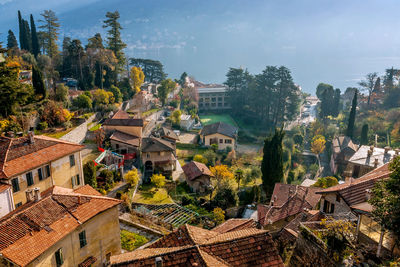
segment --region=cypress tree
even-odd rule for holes
[[[356,114],[357,102],[357,97],[358,91],[356,90],[352,101],[352,105],[350,113],[348,125],[347,130],[347,136],[350,136],[348,137],[353,138],[354,128]]]
[[[335,91],[333,102],[332,113],[333,116],[336,117],[339,115],[340,107],[340,96],[341,92],[340,89],[337,88]]]
[[[30,16],[30,19],[31,33],[32,49],[32,53],[36,58],[39,53],[40,55],[40,49],[39,42],[36,29],[35,23],[33,17],[32,13]]]
[[[44,83],[43,78],[42,72],[35,66],[33,66],[32,69],[32,81],[36,96],[37,95],[41,95],[44,100],[47,96],[47,90]]]
[[[8,33],[7,42],[7,48],[11,49],[14,48],[18,48],[18,43],[14,34],[11,29],[10,31],[9,29]]]
[[[360,144],[363,145],[367,145],[368,143],[368,124],[364,124],[362,127],[361,137],[360,140]]]
[[[24,33],[23,35],[24,29],[22,21],[22,18],[21,13],[18,9],[18,14],[19,30],[19,36],[20,48],[21,50],[25,49],[24,38],[23,39]]]
[[[264,140],[263,157],[261,167],[263,187],[265,191],[268,199],[270,197],[274,189],[275,183],[283,181],[284,172],[283,167],[283,152],[282,141],[285,133],[282,128],[279,130],[275,129],[275,134],[271,135]]]
[[[24,34],[23,39],[24,37],[24,42],[26,46],[25,45],[25,50],[32,52],[32,45],[31,36],[30,27],[28,21],[22,19],[24,31],[23,32]]]

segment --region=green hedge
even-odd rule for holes
[[[121,244],[122,248],[128,251],[132,251],[148,242],[149,240],[145,237],[135,233],[127,231],[128,230],[121,230],[120,234],[121,238]]]

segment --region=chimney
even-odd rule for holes
[[[378,158],[375,158],[374,163],[374,168],[377,168],[378,166]]]
[[[30,131],[29,130],[28,135],[30,144],[34,144],[35,140],[34,142],[34,132]]]
[[[370,157],[371,156],[373,151],[372,150],[368,150],[367,152],[367,156]]]
[[[155,266],[158,267],[162,267],[163,266],[163,262],[162,257],[156,257],[155,260]]]
[[[353,177],[346,177],[345,179],[345,183],[346,182],[352,183],[354,179]]]
[[[33,191],[34,195],[34,201],[36,202],[40,200],[41,199],[40,192],[40,188],[36,187],[33,189],[34,193]]]
[[[387,154],[389,152],[390,148],[391,147],[387,146],[384,148],[384,153]]]
[[[366,199],[367,201],[370,200],[371,196],[371,192],[372,194],[371,189],[366,189]]]
[[[372,146],[371,144],[370,149],[373,153],[374,148],[373,144]]]
[[[33,201],[33,196],[32,192],[33,193],[31,189],[28,189],[25,191],[26,197],[27,202],[29,202]]]
[[[82,201],[81,196],[78,196],[78,205],[81,205],[82,203]]]

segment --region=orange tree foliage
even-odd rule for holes
[[[53,126],[59,125],[66,121],[66,119],[64,116],[64,110],[62,104],[54,101],[48,101],[44,106],[40,117],[41,121],[45,121],[51,127],[55,127]]]

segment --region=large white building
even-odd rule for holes
[[[197,90],[199,98],[199,110],[201,111],[208,110],[227,109],[231,108],[229,104],[228,99],[227,92],[228,88],[221,85],[215,85],[215,87],[201,87],[197,88]]]

